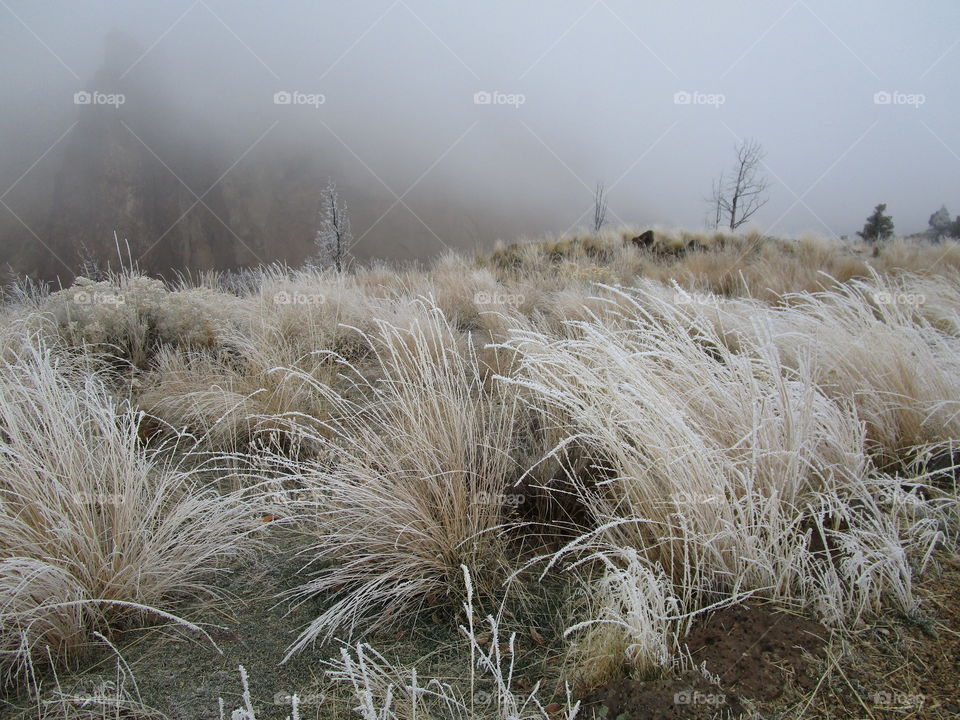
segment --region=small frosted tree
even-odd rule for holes
[[[938,241],[944,237],[950,235],[952,231],[953,221],[949,212],[944,204],[939,210],[930,216],[929,221],[930,232],[934,239]]]
[[[607,213],[607,203],[604,184],[598,183],[595,190],[594,201],[594,218],[593,227],[594,233],[599,233],[607,221],[606,217]]]
[[[339,274],[346,264],[353,239],[346,205],[340,203],[335,183],[331,178],[322,194],[318,216],[318,225],[314,239],[316,263],[324,267],[333,266]]]
[[[887,205],[884,202],[876,206],[873,213],[869,216],[865,223],[863,230],[857,233],[862,238],[868,242],[875,242],[884,240],[892,236],[894,232],[894,224],[891,216],[885,214]]]

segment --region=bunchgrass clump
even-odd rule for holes
[[[484,386],[484,369],[477,348],[431,304],[417,300],[396,315],[405,320],[402,326],[378,320],[375,331],[364,336],[372,351],[370,365],[360,368],[340,359],[341,371],[349,380],[334,388],[301,373],[328,408],[329,419],[301,429],[309,443],[321,449],[317,460],[289,461],[281,455],[274,458],[277,467],[303,489],[302,524],[312,539],[310,554],[314,562],[328,564],[295,592],[297,599],[337,592],[337,597],[292,646],[293,652],[339,631],[347,632],[399,622],[426,603],[440,602],[459,581],[460,566],[465,564],[488,583],[495,582],[505,561],[505,541],[497,530],[503,521],[505,493],[520,472],[515,459],[520,427],[518,399],[505,385]]]
[[[185,594],[202,594],[210,591],[209,574],[223,561],[251,549],[251,534],[258,524],[245,493],[222,495],[192,471],[182,470],[168,448],[146,451],[138,436],[141,414],[110,393],[102,365],[88,357],[68,358],[40,343],[0,365],[0,629],[0,671],[4,680],[23,679],[27,665],[74,658],[95,631],[106,633],[168,610],[174,597]]]

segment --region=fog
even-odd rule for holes
[[[876,203],[886,202],[901,235],[921,231],[941,203],[960,213],[960,128],[954,79],[960,56],[960,5],[952,0],[902,2],[802,0],[656,3],[601,0],[456,3],[429,0],[258,3],[235,0],[173,0],[166,2],[59,2],[0,0],[0,78],[4,101],[0,114],[0,258],[19,269],[60,278],[76,270],[81,244],[96,256],[112,251],[114,230],[148,268],[221,267],[282,259],[298,263],[310,249],[317,199],[328,176],[335,180],[350,210],[358,258],[428,258],[448,248],[470,249],[525,235],[570,232],[590,224],[595,183],[606,183],[611,225],[704,227],[711,182],[733,163],[736,141],[753,137],[763,144],[770,200],[754,218],[756,227],[773,234],[854,235]]]

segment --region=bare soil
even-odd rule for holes
[[[814,621],[770,606],[750,604],[723,609],[706,618],[691,632],[686,641],[693,660],[719,679],[719,686],[697,672],[654,679],[621,678],[584,696],[590,714],[612,720],[679,720],[683,718],[814,718],[825,720],[880,719],[946,720],[960,717],[960,555],[944,555],[916,588],[922,603],[918,614],[887,616],[844,636],[833,634]]]

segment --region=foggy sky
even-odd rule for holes
[[[382,243],[397,222],[423,231],[422,255],[518,235],[564,231],[589,224],[594,183],[607,183],[612,224],[703,227],[711,181],[732,163],[737,138],[757,138],[766,150],[765,173],[770,179],[770,203],[756,215],[756,226],[775,234],[854,235],[874,205],[885,201],[900,233],[921,231],[940,204],[960,214],[960,107],[955,80],[960,60],[960,4],[954,0],[829,2],[822,0],[627,2],[620,0],[501,0],[467,3],[432,0],[365,0],[361,2],[247,2],[243,0],[169,0],[162,2],[0,0],[0,133],[0,214],[30,222],[26,209],[80,112],[73,93],[112,90],[92,86],[110,30],[118,30],[137,43],[136,60],[122,73],[124,82],[156,87],[172,110],[191,120],[170,125],[172,137],[218,147],[224,173],[271,153],[290,152],[324,158],[348,197],[368,190],[389,200],[354,222],[354,235]],[[463,231],[434,232],[430,225],[444,206],[463,219]],[[323,95],[323,105],[274,104],[275,92]],[[522,105],[475,103],[479,91],[522,97]]]

